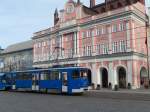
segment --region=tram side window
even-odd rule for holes
[[[47,70],[46,72],[41,73],[41,80],[50,80],[50,74]]]
[[[17,75],[17,79],[20,80],[31,80],[31,75],[28,73],[18,73]]]
[[[60,78],[60,72],[58,71],[51,71],[50,79],[53,80],[59,80]]]
[[[6,83],[6,77],[5,79],[3,75],[2,77],[1,75],[0,80],[2,83]]]
[[[17,78],[18,80],[22,80],[23,78],[23,74],[21,73],[17,73]]]
[[[8,74],[5,76],[5,80],[2,81],[9,83],[11,82],[11,76],[12,75]]]
[[[79,79],[81,77],[79,75],[79,71],[78,70],[74,70],[72,76],[73,79]]]

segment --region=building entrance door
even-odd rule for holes
[[[122,66],[120,69],[119,67],[118,74],[119,84],[119,88],[126,88],[126,71]]]
[[[102,87],[104,88],[108,88],[108,72],[106,68],[103,68],[101,71],[102,83]]]

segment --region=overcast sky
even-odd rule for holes
[[[8,45],[16,43],[23,41],[29,40],[32,36],[34,32],[47,28],[53,25],[53,14],[55,10],[55,8],[58,8],[59,10],[63,8],[65,3],[68,0],[1,0],[0,7],[0,46],[2,46],[2,48],[6,48]],[[84,4],[89,5],[89,0],[81,0]],[[104,1],[105,0],[97,0],[97,3],[100,3]]]

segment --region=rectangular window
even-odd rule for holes
[[[78,70],[74,70],[72,76],[73,79],[79,79],[81,77],[79,75],[79,71]]]
[[[101,30],[102,29],[98,28],[96,30],[96,36],[102,35],[101,34]]]
[[[82,38],[85,38],[86,37],[86,33],[84,32],[82,32]]]
[[[83,56],[86,56],[86,47],[84,45],[83,50]]]
[[[50,73],[47,71],[43,72],[40,74],[40,80],[50,80]]]
[[[72,49],[68,49],[68,56],[69,58],[73,58],[74,50]]]
[[[124,23],[120,23],[119,26],[119,31],[123,31],[125,28]]]
[[[126,50],[126,42],[123,40],[122,39],[119,43],[119,51],[121,52],[125,52]]]
[[[88,71],[84,70],[81,70],[80,73],[80,78],[82,78],[87,79],[88,77]]]
[[[95,35],[95,30],[90,31],[92,32],[91,35],[93,38]]]
[[[90,56],[92,55],[92,47],[91,46],[87,46],[87,55]]]
[[[99,44],[97,45],[96,46],[96,53],[98,56],[101,52],[101,45]]]
[[[42,46],[45,47],[46,46],[46,42],[42,42]]]
[[[103,44],[101,45],[102,53],[103,54],[108,54],[108,44]]]
[[[86,37],[91,37],[91,30],[89,30],[85,33],[87,33]]]
[[[38,45],[39,49],[41,47],[41,43],[39,43]]]
[[[117,24],[114,24],[112,27],[112,32],[117,32]]]
[[[102,27],[101,32],[101,34],[106,34],[106,27]]]
[[[112,49],[113,53],[117,53],[118,51],[118,42],[114,42],[112,46],[113,51]]]
[[[51,71],[50,78],[52,80],[59,80],[60,78],[60,72],[58,71]]]
[[[23,72],[21,73],[17,73],[17,80],[32,80],[32,75],[28,73]]]

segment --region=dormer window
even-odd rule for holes
[[[73,5],[69,5],[66,10],[67,13],[71,13],[75,10],[74,9]]]

